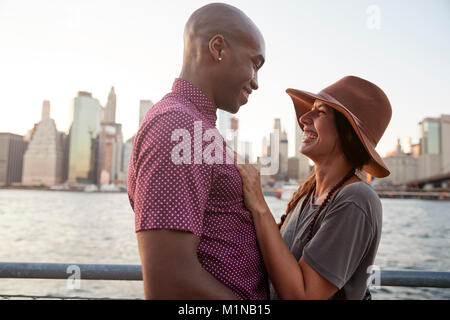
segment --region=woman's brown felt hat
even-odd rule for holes
[[[364,79],[354,76],[347,76],[324,89],[317,94],[289,88],[286,91],[292,99],[295,107],[297,121],[305,113],[311,109],[316,99],[321,101],[340,112],[348,119],[371,158],[368,164],[364,165],[362,169],[373,176],[380,178],[388,176],[390,172],[380,155],[374,150],[385,131],[390,121],[392,115],[392,111],[390,103],[386,95],[378,86]],[[298,121],[302,131],[304,126]]]

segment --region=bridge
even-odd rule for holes
[[[443,182],[447,182],[447,188],[449,188],[450,184],[450,172],[440,174],[425,178],[410,181],[405,183],[406,186],[410,188],[418,188],[423,189],[423,187],[427,184],[432,184],[435,188],[439,188],[441,187]]]

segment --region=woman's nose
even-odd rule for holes
[[[312,123],[312,119],[310,117],[310,112],[308,112],[304,114],[299,118],[299,122],[304,125],[308,125]]]

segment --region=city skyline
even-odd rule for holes
[[[55,186],[64,182],[69,185],[92,184],[100,185],[112,189],[118,184],[123,187],[126,179],[128,163],[133,145],[133,137],[123,143],[122,124],[115,122],[116,96],[113,86],[108,96],[108,101],[105,107],[101,106],[98,100],[90,92],[80,91],[73,101],[73,120],[70,131],[66,133],[58,131],[55,122],[50,113],[50,101],[44,100],[42,104],[41,119],[28,131],[26,136],[15,135],[11,133],[2,133],[2,153],[0,161],[3,165],[1,183],[20,182],[25,186]],[[396,150],[390,153],[384,158],[392,174],[375,185],[410,184],[417,184],[418,179],[440,179],[450,172],[450,150],[448,140],[450,136],[450,115],[443,115],[439,118],[425,117],[420,123],[420,136],[419,143],[411,144],[411,139],[407,139],[409,151],[397,141]],[[262,140],[262,151],[257,157],[256,165],[261,169],[261,174],[270,180],[275,179],[282,181],[301,179],[307,177],[313,164],[308,158],[299,154],[294,157],[289,157],[287,148],[288,138],[279,118],[275,118],[269,140],[264,136]],[[220,134],[225,138],[228,145],[248,160],[254,162],[251,152],[251,143],[238,138],[239,120],[220,110],[218,117]],[[140,117],[139,124],[154,104],[149,100],[141,100],[139,108]],[[297,128],[295,140],[296,149],[300,144],[302,136]],[[270,168],[263,168],[270,162]],[[23,162],[23,169],[18,167]]]
[[[294,156],[295,118],[292,103],[284,91],[290,87],[316,92],[349,73],[364,77],[380,86],[389,97],[393,108],[392,120],[376,150],[383,155],[395,149],[397,139],[410,136],[417,143],[418,124],[424,117],[438,117],[447,112],[450,93],[447,89],[450,77],[450,45],[444,40],[450,36],[450,4],[444,1],[424,2],[353,1],[312,3],[304,1],[258,2],[258,7],[251,1],[224,1],[243,10],[260,28],[266,39],[266,63],[259,76],[259,87],[236,115],[240,122],[240,138],[252,142],[254,155],[260,154],[262,140],[271,130],[273,119],[279,118],[289,137],[289,156]],[[50,100],[52,105],[52,118],[56,121],[58,130],[67,132],[70,125],[70,101],[78,91],[89,91],[105,106],[109,90],[113,85],[117,96],[117,122],[122,123],[124,140],[129,139],[137,130],[140,100],[159,101],[170,89],[173,79],[177,77],[181,68],[183,47],[182,36],[185,23],[192,11],[211,1],[171,2],[156,1],[148,2],[93,1],[85,4],[77,1],[14,1],[0,0],[0,66],[1,104],[0,131],[24,135],[40,117],[42,100]],[[253,121],[256,113],[259,121]]]
[[[419,136],[412,137],[404,135],[396,138],[392,148],[386,151],[381,157],[386,157],[395,152],[399,141],[403,151],[406,153],[410,152],[411,145],[419,143]],[[264,155],[261,149],[264,143],[263,140],[269,137],[272,127],[269,127],[267,131],[262,135],[258,141],[249,141],[252,145],[252,154],[254,155],[253,159],[254,161],[256,157]],[[138,116],[138,122],[136,122],[135,131],[128,136],[125,136],[125,141],[134,137],[137,132],[145,114],[142,113],[143,104],[149,103],[152,107],[153,103],[150,99],[144,100],[141,99],[138,106],[136,108]],[[295,135],[291,136],[287,131],[287,140],[289,141],[289,148],[294,145],[294,150],[298,150],[300,143],[298,139],[298,135],[301,130],[298,125],[295,129]],[[216,124],[217,129],[221,132],[220,123],[220,112],[230,115],[229,118],[233,117],[239,119],[238,114],[231,114],[219,109],[217,111],[219,117]],[[108,110],[109,99],[112,91],[114,94],[114,101],[116,98],[114,90],[114,85],[109,89],[109,94],[105,104],[100,103],[100,105],[104,111]],[[0,131],[1,132],[6,132],[26,136],[27,132],[31,130],[39,121],[37,121],[27,127],[28,128],[25,133],[18,132]],[[67,129],[62,129],[56,121],[56,128],[67,135],[73,122],[73,118]],[[279,121],[283,129],[283,130],[289,131],[287,130],[288,126],[282,122],[280,118],[275,118],[271,121]],[[441,114],[436,117],[432,117],[428,115],[424,115],[417,123],[418,126],[425,118],[437,118],[445,114]],[[86,92],[93,95],[91,96],[99,101],[102,100],[94,96],[91,92]],[[113,113],[115,114],[116,110],[116,106],[114,103],[114,109]],[[296,155],[289,153],[289,158]],[[52,101],[47,100],[43,100],[43,103]],[[72,102],[76,95],[69,100]],[[42,114],[42,101],[40,108]],[[69,111],[72,106],[68,106]],[[147,107],[147,112],[151,107]],[[51,118],[55,121],[54,117]]]
[[[393,147],[385,152],[381,157],[387,157],[392,154],[395,153],[399,142],[404,153],[411,153],[410,147],[414,144],[418,144],[420,136],[410,136],[404,135],[396,138],[394,142]],[[138,106],[136,106],[137,119],[135,127],[135,131],[131,131],[129,136],[124,136],[124,141],[134,138],[145,115],[142,111],[144,105],[147,112],[153,105],[152,99],[140,99]],[[262,148],[264,148],[264,139],[267,139],[270,135],[273,125],[267,129],[267,131],[256,141],[249,141],[252,145],[253,160],[259,156],[263,156]],[[302,131],[298,125],[295,129],[295,133],[292,137],[287,130],[289,126],[285,125],[280,118],[273,118],[272,121],[278,122],[285,131],[286,129],[287,138],[289,142],[289,148],[293,144],[296,151],[300,145],[299,134]],[[113,116],[109,120],[115,119],[116,106],[115,101],[116,97],[113,85],[108,92],[109,94],[105,104],[99,103],[102,108],[102,112],[106,112],[110,109],[109,104],[109,100],[111,96],[111,92],[114,93],[114,99]],[[235,114],[234,115],[219,109],[217,109],[218,119],[216,125],[217,129],[223,134],[220,121],[219,113],[230,115],[228,121],[233,117],[239,120],[239,116]],[[0,130],[0,132],[10,133],[18,135],[26,136],[40,120],[36,120],[33,124],[30,124],[24,133],[20,132],[13,132],[4,130]],[[68,129],[62,129],[48,110],[47,118],[49,116],[55,122],[57,130],[69,135],[70,128],[74,121],[68,123]],[[441,116],[449,114],[443,113],[435,117],[427,115],[423,115],[421,119],[416,124],[420,125],[423,120],[429,118],[438,118]],[[51,103],[51,101],[45,99],[41,101],[40,110],[41,117],[43,117],[43,111],[42,104]],[[93,98],[99,101],[102,100],[94,96],[91,92],[83,91],[77,91],[79,95],[80,92],[92,95]],[[294,157],[296,154],[289,153],[289,157]],[[70,99],[71,102],[77,97],[75,96]],[[69,111],[72,106],[68,106]],[[72,114],[72,110],[68,112]],[[106,119],[109,117],[105,115]],[[121,124],[118,120],[117,123]],[[240,140],[245,140],[244,138]]]

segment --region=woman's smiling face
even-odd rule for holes
[[[320,162],[325,159],[336,154],[336,152],[341,152],[341,150],[338,146],[338,132],[335,124],[335,120],[333,108],[330,107],[318,100],[316,100],[311,110],[301,116],[299,120],[303,126],[303,138],[300,149],[298,151],[306,156],[315,162]]]

